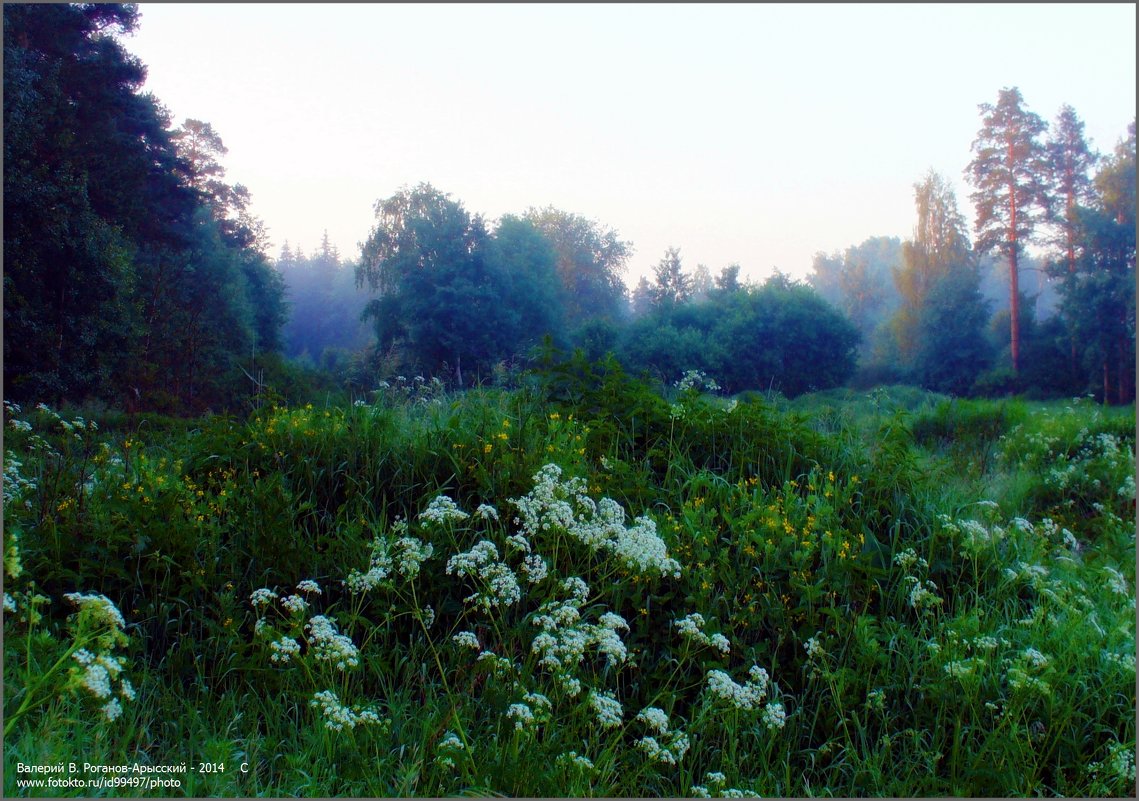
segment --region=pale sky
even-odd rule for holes
[[[374,203],[406,186],[426,181],[489,220],[546,204],[596,220],[634,245],[626,283],[650,272],[669,246],[679,247],[686,270],[705,263],[713,273],[737,261],[745,278],[760,280],[776,269],[805,278],[816,252],[841,250],[873,236],[910,237],[914,223],[913,186],[932,167],[955,183],[962,211],[973,221],[964,174],[981,121],[978,104],[996,102],[1000,88],[1018,86],[1028,108],[1051,123],[1064,102],[1075,107],[1095,148],[1110,153],[1136,114],[1136,12],[1134,4],[883,5],[680,5],[182,4],[140,3],[140,29],[123,44],[149,67],[147,86],[180,124],[188,117],[210,122],[228,147],[227,180],[249,187],[255,212],[269,227],[274,258],[285,240],[311,253],[325,231],[344,257],[355,260],[374,223]]]

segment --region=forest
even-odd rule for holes
[[[378,198],[357,254],[289,240],[275,253],[246,186],[226,180],[224,132],[199,119],[176,120],[146,88],[146,67],[122,42],[140,24],[137,5],[4,4],[4,797],[73,796],[1133,796],[1135,792],[1135,122],[1107,154],[1093,151],[1070,105],[1046,123],[1014,87],[981,104],[965,175],[976,216],[967,220],[946,175],[915,175],[911,237],[871,236],[839,252],[818,254],[805,281],[780,273],[749,282],[741,265],[688,265],[674,246],[630,289],[635,244],[583,212],[534,206],[491,220],[427,182]]]
[[[329,388],[355,398],[400,374],[421,374],[462,388],[525,368],[543,342],[598,358],[611,351],[629,371],[661,381],[693,368],[718,376],[727,391],[777,391],[791,398],[808,390],[903,383],[960,396],[1065,397],[1090,393],[1104,403],[1130,403],[1134,397],[1135,125],[1108,155],[1091,151],[1076,111],[1065,105],[1051,125],[1031,111],[1016,88],[1000,90],[996,105],[984,104],[967,174],[978,218],[966,221],[947,178],[931,171],[914,185],[915,220],[912,239],[872,236],[840,253],[818,254],[805,283],[777,273],[759,284],[740,283],[740,266],[683,265],[680,248],[670,248],[630,292],[625,285],[634,245],[600,222],[549,206],[489,221],[429,183],[405,188],[375,204],[376,222],[357,256],[343,256],[326,239],[311,253],[287,243],[273,256],[246,187],[225,181],[223,138],[208,122],[189,119],[176,126],[158,100],[142,91],[146,70],[112,35],[137,24],[130,6],[66,6],[52,11],[17,4],[5,14],[5,164],[4,375],[6,396],[182,414],[247,409],[250,393],[270,389],[296,403]]]

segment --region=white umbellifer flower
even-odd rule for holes
[[[750,680],[742,685],[738,684],[725,672],[718,670],[710,670],[707,675],[708,690],[714,698],[724,701],[741,710],[753,710],[758,708],[768,693],[769,677],[766,670],[758,666],[753,666],[749,671]]]
[[[521,703],[512,703],[506,713],[506,717],[515,720],[514,726],[516,730],[523,730],[532,726],[535,720],[532,709],[527,704]]]
[[[658,734],[663,734],[668,732],[668,716],[664,711],[656,707],[648,707],[637,714],[635,719],[643,723]]]
[[[319,595],[322,593],[321,589],[315,580],[307,579],[298,583],[296,589],[301,592],[313,593]]]
[[[300,595],[288,595],[281,601],[281,605],[289,612],[293,614],[302,614],[309,608],[307,603]]]
[[[439,743],[438,748],[442,750],[461,751],[465,750],[465,746],[462,740],[453,732],[448,732]]]
[[[10,614],[13,614],[17,612],[17,605],[15,599],[6,592],[3,595],[3,607],[4,611]]]
[[[275,663],[288,663],[292,657],[300,653],[301,647],[294,639],[287,637],[283,637],[270,643],[270,647],[273,652],[270,657],[271,661]]]
[[[82,611],[89,611],[95,622],[104,624],[121,631],[125,626],[125,622],[118,608],[105,595],[97,594],[66,593],[65,597]]]
[[[453,635],[452,640],[457,643],[460,647],[470,648],[474,650],[480,650],[481,646],[475,633],[470,631],[463,631]]]
[[[477,508],[474,514],[474,518],[498,521],[499,519],[499,515],[497,509],[493,506],[486,504],[480,504]]]
[[[1037,649],[1029,647],[1023,653],[1027,661],[1036,667],[1043,667],[1047,665],[1049,661],[1049,658],[1039,651]]]
[[[392,560],[397,571],[407,579],[412,579],[417,576],[423,563],[434,554],[433,545],[411,537],[402,537],[392,546]]]
[[[614,727],[620,725],[622,721],[623,711],[620,702],[612,695],[608,693],[600,694],[592,690],[589,697],[590,704],[596,712],[599,725],[605,728]]]
[[[119,695],[130,702],[136,699],[136,694],[132,684],[128,679],[124,678],[120,682]]]
[[[562,581],[562,588],[567,591],[582,604],[589,597],[589,588],[585,581],[579,577],[570,577]]]
[[[808,639],[804,646],[806,652],[809,658],[813,659],[822,657],[826,653],[825,649],[818,639],[818,634]]]
[[[718,633],[711,636],[710,641],[710,645],[726,655],[730,652],[730,644],[727,638],[722,634]]]
[[[256,590],[251,594],[250,599],[251,605],[255,608],[266,606],[273,600],[277,599],[278,595],[267,588],[261,588]]]
[[[571,751],[560,754],[555,761],[557,765],[570,766],[589,771],[595,770],[594,763],[587,757],[583,755],[579,755],[576,751]]]
[[[461,521],[466,519],[470,516],[458,507],[452,499],[444,495],[439,495],[432,500],[427,508],[417,516],[421,520],[441,524],[451,521]]]
[[[111,699],[102,709],[103,714],[107,721],[112,722],[121,716],[123,709],[118,699]]]
[[[528,554],[531,553],[532,547],[530,543],[523,534],[519,533],[510,536],[507,541],[509,546],[512,551],[517,551]]]
[[[705,623],[703,616],[699,613],[692,613],[677,621],[673,622],[683,637],[687,638],[700,640],[704,637],[702,629]]]
[[[784,708],[780,703],[770,703],[765,706],[762,716],[764,723],[769,730],[781,729],[785,726],[786,716]]]
[[[312,650],[317,660],[331,663],[342,671],[359,665],[358,651],[349,637],[339,634],[334,623],[325,616],[314,616],[304,628],[309,632],[309,639]]]
[[[992,651],[998,647],[998,641],[996,638],[989,636],[979,636],[973,640],[973,646],[979,650]]]
[[[112,695],[111,678],[105,666],[95,663],[86,666],[81,683],[93,695],[99,699],[106,699]]]
[[[652,572],[679,576],[680,564],[669,558],[663,542],[657,534],[655,523],[647,518],[638,518],[632,528],[626,528],[624,510],[614,501],[607,498],[595,503],[586,493],[586,483],[578,477],[561,482],[562,471],[557,465],[547,464],[534,476],[535,486],[529,494],[519,499],[512,499],[520,514],[518,521],[526,534],[532,537],[551,531],[563,531],[595,552],[608,550],[627,567],[642,573]]]
[[[316,692],[310,703],[310,707],[319,708],[324,719],[324,726],[330,730],[339,731],[347,728],[351,729],[358,725],[371,724],[378,724],[382,722],[378,714],[372,709],[351,708],[342,704],[337,694],[330,690]]]
[[[543,580],[548,574],[548,567],[544,559],[537,554],[532,554],[526,557],[520,569],[529,584],[535,584]]]
[[[726,785],[727,781],[725,774],[717,771],[715,772],[708,772],[705,776],[705,782],[711,786],[718,787]]]

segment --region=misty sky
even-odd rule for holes
[[[354,260],[374,221],[373,204],[404,186],[426,181],[489,219],[549,204],[602,222],[634,245],[627,282],[650,272],[669,246],[679,247],[685,267],[742,264],[744,278],[762,279],[774,268],[804,278],[817,251],[832,252],[877,235],[908,237],[914,222],[912,186],[932,167],[956,183],[960,207],[973,222],[963,171],[980,124],[978,103],[995,103],[1001,87],[1019,86],[1029,109],[1051,122],[1063,102],[1074,106],[1096,148],[1109,153],[1136,115],[1135,5],[563,5],[141,4],[141,27],[123,43],[149,67],[148,90],[171,111],[176,126],[189,117],[211,122],[228,147],[227,178],[251,189],[254,213],[267,222],[276,256],[285,239],[311,253],[325,229],[344,257]]]

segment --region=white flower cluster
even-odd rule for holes
[[[3,609],[6,613],[13,614],[17,612],[17,605],[15,599],[6,592],[3,593]]]
[[[419,573],[422,564],[434,554],[434,546],[412,537],[402,537],[395,542],[392,547],[392,558],[396,571],[405,578],[409,580],[414,579]]]
[[[967,659],[963,660],[951,661],[943,665],[943,669],[946,674],[954,678],[963,679],[973,674],[977,663],[972,659]]]
[[[589,703],[596,713],[598,724],[604,728],[616,727],[621,724],[623,716],[623,708],[619,701],[610,693],[600,693],[590,690]]]
[[[457,643],[460,647],[469,648],[476,651],[482,648],[475,633],[471,631],[462,631],[452,636],[452,640]]]
[[[685,372],[681,379],[674,384],[682,393],[691,389],[699,390],[703,389],[709,392],[715,392],[721,389],[719,385],[702,371],[698,370],[690,370]]]
[[[465,602],[489,611],[493,608],[512,605],[521,599],[521,590],[515,574],[506,563],[499,561],[499,554],[496,546],[488,540],[481,540],[468,551],[454,555],[447,561],[446,570],[447,575],[455,574],[461,577],[475,577],[485,589],[466,598]]]
[[[283,637],[270,643],[270,648],[273,652],[270,657],[272,662],[284,664],[289,662],[292,657],[300,653],[301,647],[299,643],[294,639],[289,637]]]
[[[281,601],[281,605],[291,614],[302,615],[308,610],[308,603],[300,596],[295,594],[287,596]]]
[[[692,797],[707,798],[712,797],[709,790],[709,786],[717,790],[718,797],[727,798],[761,798],[759,794],[751,790],[744,790],[726,787],[726,778],[722,772],[710,772],[705,775],[705,785],[692,785],[691,790]]]
[[[466,519],[470,516],[461,510],[449,496],[439,495],[432,500],[426,509],[418,515],[418,520],[439,524],[444,524],[450,521],[461,521]]]
[[[804,646],[804,648],[809,659],[818,659],[826,655],[826,651],[819,639],[821,632],[817,632],[816,635],[808,639]]]
[[[448,732],[439,743],[437,749],[440,753],[436,756],[435,763],[446,768],[455,768],[454,756],[467,750],[462,740],[454,732]]]
[[[923,583],[916,576],[908,575],[904,579],[907,584],[912,585],[906,601],[911,607],[920,612],[926,612],[943,603],[943,599],[937,595],[937,586],[931,581],[927,580]]]
[[[122,630],[125,626],[121,613],[111,601],[102,595],[71,593],[65,596],[79,607],[81,620],[85,615],[88,621],[110,630],[94,638],[102,650],[98,653],[93,653],[85,648],[78,649],[71,655],[77,664],[70,668],[71,686],[83,689],[104,705],[99,710],[107,721],[112,722],[121,716],[123,710],[120,700],[133,701],[137,697],[133,686],[124,673],[126,658],[112,654],[114,648],[127,642]],[[118,681],[117,698],[114,684]]]
[[[539,554],[530,554],[524,560],[520,568],[521,572],[529,584],[536,584],[542,581],[548,574],[548,567],[544,559]]]
[[[344,671],[359,665],[359,655],[358,651],[350,638],[339,633],[333,621],[323,615],[313,616],[304,628],[308,633],[310,648],[318,661],[331,663],[339,670]]]
[[[380,724],[382,722],[375,710],[354,708],[342,704],[336,693],[330,690],[316,692],[310,703],[310,707],[320,709],[326,729],[337,731],[341,731],[345,728],[351,729],[358,725]]]
[[[531,652],[539,656],[538,665],[567,679],[584,659],[586,651],[591,646],[606,657],[607,666],[617,666],[626,662],[628,657],[627,649],[618,632],[622,630],[628,632],[629,626],[623,617],[611,612],[602,613],[596,624],[581,622],[580,606],[588,595],[588,588],[578,577],[564,581],[562,587],[575,593],[569,599],[547,601],[539,609],[533,623],[543,630],[532,641]]]
[[[36,490],[35,482],[24,477],[20,471],[22,463],[14,457],[11,452],[5,450],[2,486],[3,506],[8,509],[22,500],[28,509],[31,505],[31,497],[26,497]]]
[[[749,670],[749,680],[742,685],[735,682],[726,672],[718,670],[709,671],[707,675],[707,687],[712,698],[729,704],[740,710],[751,711],[759,709],[767,695],[770,684],[770,677],[765,669],[754,664]],[[769,703],[764,713],[764,719],[769,728],[782,727],[784,718],[783,707],[779,704]]]
[[[928,562],[923,558],[918,556],[913,548],[907,548],[906,550],[896,554],[893,560],[894,564],[900,566],[904,571],[909,571],[916,565],[923,569],[929,568]]]
[[[724,635],[719,633],[709,636],[702,630],[706,619],[699,613],[692,613],[681,619],[673,622],[683,638],[715,648],[726,656],[730,651],[730,643]]]
[[[514,720],[514,728],[517,730],[524,730],[532,728],[535,721],[532,709],[527,704],[521,703],[512,703],[506,713],[506,718]]]
[[[267,588],[259,588],[252,593],[250,597],[250,603],[256,609],[266,606],[274,600],[278,598],[277,594]]]
[[[679,577],[681,565],[667,555],[667,548],[657,533],[655,522],[645,517],[637,518],[631,527],[625,527],[625,511],[613,499],[605,498],[596,503],[586,494],[586,484],[580,477],[561,481],[562,469],[556,465],[548,463],[534,475],[535,487],[523,498],[510,500],[520,513],[519,523],[531,538],[550,532],[565,532],[594,551],[610,551],[627,568],[642,574],[654,573]]]
[[[474,516],[477,519],[499,521],[499,515],[497,509],[493,506],[486,504],[480,504],[475,511]]]
[[[66,593],[64,597],[78,607],[80,616],[87,616],[89,620],[97,625],[104,625],[115,631],[121,631],[125,626],[125,622],[118,608],[105,595],[99,594]]]
[[[560,754],[555,760],[555,765],[572,767],[590,772],[596,771],[594,764],[589,758],[583,755],[579,755],[576,751],[571,751]]]
[[[1121,572],[1112,566],[1108,565],[1104,565],[1101,569],[1102,574],[1106,577],[1106,585],[1114,594],[1125,597],[1129,597],[1133,588],[1127,581]]]
[[[315,580],[307,579],[299,582],[296,588],[299,592],[312,593],[318,595],[322,594],[322,590]]]
[[[664,711],[656,707],[647,707],[636,716],[635,720],[645,725],[653,733],[637,740],[636,747],[646,752],[650,760],[670,765],[678,764],[690,747],[689,737],[681,731],[670,731],[668,716]]]

